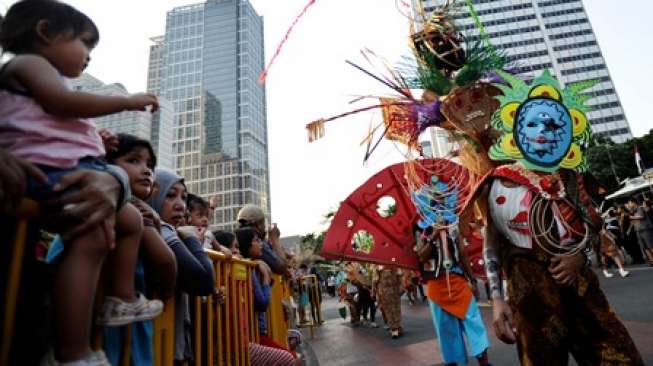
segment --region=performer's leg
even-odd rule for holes
[[[375,324],[376,312],[377,312],[375,300],[373,299],[371,299],[370,308],[370,319],[369,319],[371,323]]]
[[[445,364],[467,364],[467,355],[463,335],[462,323],[459,319],[443,310],[438,304],[429,299],[428,301],[434,326],[438,340],[443,360]]]
[[[484,363],[487,363],[487,356],[486,351],[490,345],[486,329],[477,304],[476,299],[472,297],[465,318],[462,322],[464,332],[467,338],[467,343],[473,356],[478,359],[485,357]]]
[[[568,348],[566,344],[568,332],[564,305],[561,301],[559,289],[548,272],[546,264],[523,258],[514,258],[509,264],[508,282],[509,300],[517,330],[517,344],[521,365],[544,366],[566,366],[568,362]]]
[[[570,327],[569,341],[572,353],[579,366],[591,365],[610,366],[624,365],[635,366],[644,366],[641,356],[627,330],[612,309],[599,285],[597,277],[590,268],[584,268],[578,283],[577,291],[564,293],[570,308],[570,319],[573,323]]]
[[[426,297],[423,286],[421,283],[417,285],[417,288],[419,292],[420,296],[422,300],[422,301],[426,301]]]

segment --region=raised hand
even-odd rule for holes
[[[149,105],[151,107],[150,111],[153,113],[157,111],[159,107],[158,101],[156,96],[152,94],[138,93],[140,94],[134,94],[127,97],[127,110],[132,111],[146,111],[146,109]]]
[[[98,134],[99,134],[102,140],[104,147],[107,152],[110,152],[116,150],[118,146],[119,142],[118,138],[114,133],[109,130],[105,128],[103,128],[98,130]]]

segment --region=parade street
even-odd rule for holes
[[[337,314],[337,299],[327,298],[322,306],[326,321],[322,327],[316,329],[312,340],[309,329],[303,329],[305,343],[306,365],[321,365],[336,366],[355,365],[359,366],[370,365],[432,366],[442,364],[438,345],[427,305],[422,303],[411,306],[404,297],[402,308],[402,320],[406,335],[393,341],[383,329],[383,322],[379,313],[377,317],[378,328],[352,327]],[[653,364],[653,327],[653,312],[650,307],[653,296],[653,268],[637,266],[629,268],[631,276],[624,279],[617,276],[608,280],[599,274],[602,286],[613,308],[629,330],[637,345],[646,364]],[[489,353],[491,363],[496,366],[507,366],[518,365],[516,347],[504,344],[495,337],[490,325],[492,313],[491,308],[482,300],[481,312],[489,330],[492,344]],[[468,365],[476,365],[476,361],[472,358]],[[577,365],[572,359],[569,365]]]

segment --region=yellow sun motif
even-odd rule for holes
[[[561,167],[567,169],[573,169],[579,166],[583,161],[583,154],[580,148],[577,144],[573,143],[570,148],[568,153],[560,164]]]
[[[575,109],[569,110],[573,123],[573,133],[574,137],[581,135],[585,131],[587,127],[588,122],[586,117],[584,113],[579,110]]]
[[[501,119],[505,127],[512,129],[514,123],[514,119],[518,108],[520,104],[516,102],[508,104],[501,108]]]
[[[501,145],[503,152],[507,155],[512,158],[518,158],[522,157],[522,155],[514,140],[513,134],[507,134],[502,137],[501,141]]]
[[[546,97],[551,98],[556,100],[560,100],[561,96],[557,89],[550,85],[542,84],[544,85],[539,85],[533,88],[529,94],[529,98],[542,97]]]

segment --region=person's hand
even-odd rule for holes
[[[62,237],[64,242],[85,233],[97,225],[102,225],[108,246],[112,248],[115,243],[115,214],[122,188],[118,180],[109,173],[90,170],[78,170],[64,176],[52,189],[56,192],[61,192],[71,187],[76,187],[75,191],[43,203],[44,212],[52,211],[48,224],[55,225],[59,228],[63,228],[64,233]]]
[[[139,211],[145,220],[150,220],[153,224],[157,231],[161,231],[161,224],[160,217],[148,204],[137,198],[132,198],[131,202]]]
[[[551,258],[551,262],[548,269],[556,283],[563,286],[570,286],[576,281],[580,268],[584,265],[585,261],[584,256],[579,253],[572,256],[555,256]]]
[[[218,247],[221,253],[222,252],[225,256],[227,260],[231,259],[233,255],[234,255],[230,249],[224,246],[218,244]]]
[[[226,299],[226,290],[223,286],[219,288],[215,288],[213,295],[213,299],[216,304],[220,305],[225,303]]]
[[[18,207],[25,193],[27,180],[28,176],[43,184],[49,182],[47,177],[39,168],[23,159],[12,156],[10,153],[0,149],[0,179],[0,213],[13,214]]]
[[[263,278],[263,282],[268,285],[272,282],[271,281],[272,272],[269,266],[265,262],[261,260],[256,260],[259,271],[261,274]]]
[[[186,240],[190,238],[196,238],[199,240],[200,235],[199,234],[197,227],[193,226],[181,226],[176,229],[177,232],[181,239],[185,241]]]
[[[102,140],[104,147],[107,152],[110,152],[114,151],[118,148],[119,142],[118,137],[109,130],[105,128],[103,128],[98,130],[98,134],[99,134]]]
[[[507,303],[502,298],[496,298],[492,300],[493,312],[493,326],[496,336],[505,343],[510,344],[514,344],[516,341],[516,328],[515,328],[511,310]]]
[[[268,233],[268,238],[270,242],[274,243],[278,242],[278,241],[280,237],[280,231],[276,224],[277,223],[273,223],[271,227],[269,228]]]
[[[211,211],[215,211],[213,210],[217,209],[219,202],[219,197],[216,195],[209,197],[209,207]]]
[[[126,109],[130,111],[146,111],[148,106],[151,106],[150,112],[154,113],[158,110],[159,106],[158,101],[156,96],[152,94],[138,93],[140,94],[134,94],[127,97],[127,104]]]

